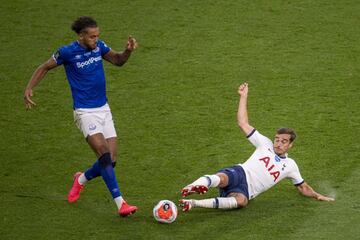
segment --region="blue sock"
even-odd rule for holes
[[[100,173],[109,190],[110,191],[113,198],[115,198],[121,196],[121,194],[116,178],[115,172],[112,165],[111,157],[110,153],[105,153],[100,157],[98,161],[100,168]]]
[[[100,165],[98,160],[93,164],[92,168],[91,166],[88,170],[86,170],[84,174],[87,180],[90,181],[92,179],[97,177],[101,175],[100,171],[101,169]]]
[[[86,170],[84,173],[85,176],[88,181],[101,175],[101,169],[98,159],[93,165],[93,166]],[[116,162],[112,162],[112,167],[115,168],[116,164]]]

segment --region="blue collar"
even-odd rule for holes
[[[275,160],[276,162],[280,162],[282,158],[283,159],[286,159],[286,155],[285,157],[278,156],[276,153],[275,156]]]

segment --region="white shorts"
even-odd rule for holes
[[[97,108],[79,108],[74,110],[74,120],[77,126],[83,134],[85,138],[98,133],[102,133],[106,139],[116,137],[116,132],[110,108],[107,102],[104,106]]]

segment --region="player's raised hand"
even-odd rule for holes
[[[138,44],[135,38],[134,38],[130,35],[128,38],[126,49],[131,51],[135,50],[138,46]]]
[[[25,106],[27,110],[32,108],[32,107],[36,106],[36,104],[31,98],[33,95],[32,89],[26,89],[24,93],[24,100]]]
[[[248,92],[248,83],[245,82],[241,84],[238,89],[238,92],[240,96],[247,96]]]

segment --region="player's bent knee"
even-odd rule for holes
[[[215,175],[219,176],[220,180],[220,182],[218,186],[218,187],[223,188],[227,186],[228,184],[228,180],[229,182],[228,176],[224,173],[220,173],[222,172],[218,173]]]
[[[248,203],[248,200],[246,196],[240,193],[237,193],[233,192],[235,193],[231,193],[227,196],[232,197],[234,197],[237,203],[237,208],[241,208],[245,207]]]
[[[111,153],[111,158],[113,162],[116,162],[117,156],[116,154]]]
[[[107,146],[105,145],[101,145],[97,150],[98,154],[101,156],[107,153],[109,153],[111,159],[111,153],[110,155],[109,150]]]
[[[237,202],[237,206],[238,208],[242,208],[246,206],[248,203],[248,201],[246,197],[241,195],[236,196],[235,198]]]

